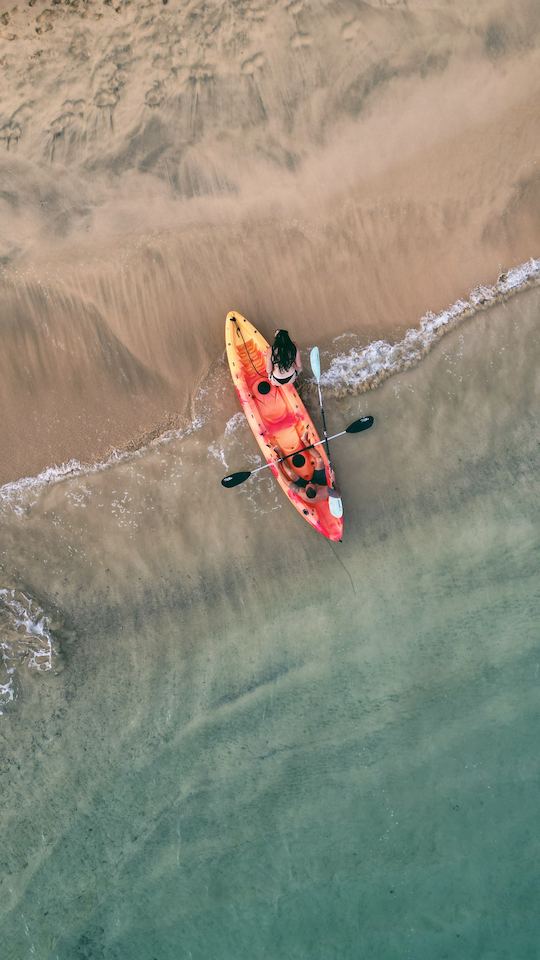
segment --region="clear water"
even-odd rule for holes
[[[224,437],[223,424],[237,409],[224,375],[216,394],[219,413],[196,433],[97,474],[66,480],[29,495],[19,511],[3,506],[0,587],[23,590],[50,618],[56,652],[48,674],[18,669],[15,698],[0,718],[2,765],[0,927],[5,960],[328,960],[332,958],[528,960],[539,955],[539,744],[538,315],[540,292],[535,288],[477,317],[441,341],[417,368],[389,379],[374,392],[331,401],[327,417],[336,428],[369,411],[377,417],[374,430],[336,443],[335,457],[346,508],[346,540],[333,548],[301,523],[267,477],[227,492],[218,485],[221,474],[252,462],[254,443],[242,423]]]

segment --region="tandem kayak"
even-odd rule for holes
[[[270,382],[266,373],[266,353],[270,345],[253,324],[235,310],[226,316],[225,335],[227,355],[233,382],[246,417],[263,455],[280,486],[300,516],[322,535],[333,541],[341,541],[343,534],[343,517],[336,517],[331,514],[328,500],[308,503],[290,487],[290,482],[280,463],[276,447],[285,456],[319,441],[318,433],[294,385],[286,384],[278,387]],[[316,451],[308,450],[304,452],[305,464],[301,467],[294,467],[294,472],[307,481],[312,478],[317,453],[323,460],[327,483],[333,486],[331,470],[326,451],[321,444]]]

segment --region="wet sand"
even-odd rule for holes
[[[194,400],[223,351],[223,316],[236,307],[269,334],[276,326],[288,327],[303,348],[352,332],[366,343],[380,336],[397,340],[429,310],[437,311],[538,252],[540,214],[538,9],[524,0],[515,6],[502,3],[424,7],[421,3],[260,6],[247,3],[239,16],[220,3],[186,9],[160,3],[103,5],[94,3],[14,8],[3,22],[3,64],[8,81],[0,105],[0,134],[6,147],[1,162],[1,224],[0,483],[73,458],[88,462],[191,419]]]

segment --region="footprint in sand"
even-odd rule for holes
[[[82,128],[80,122],[84,116],[85,101],[81,99],[76,100],[66,100],[63,104],[63,111],[51,121],[47,132],[49,137],[48,144],[49,161],[54,162],[56,149],[58,144],[65,139],[71,143],[81,132]]]
[[[171,53],[167,51],[163,53],[159,52],[154,55],[152,59],[152,66],[164,70],[172,70],[172,58]]]
[[[0,128],[0,141],[5,141],[6,149],[9,150],[12,143],[17,144],[22,134],[22,129],[19,124],[18,124],[11,121],[1,127]]]
[[[162,45],[162,49],[158,49],[153,55],[152,60],[152,66],[164,71],[175,74],[180,68],[185,67],[184,59],[185,61],[186,49],[182,43],[177,40],[173,40],[173,42]]]
[[[145,102],[147,106],[154,108],[161,106],[165,98],[165,92],[161,81],[155,80],[153,85],[145,94]]]
[[[88,41],[86,35],[82,33],[76,33],[74,36],[68,48],[68,52],[73,59],[79,62],[88,60],[90,56],[88,49]]]
[[[62,136],[67,128],[70,126],[74,118],[74,114],[70,111],[66,111],[52,120],[49,126],[49,132],[54,139]]]
[[[53,148],[56,140],[60,139],[69,128],[73,128],[84,115],[84,109],[85,101],[81,99],[76,101],[66,100],[63,104],[63,112],[53,119],[49,126],[48,132],[52,139]]]
[[[255,23],[263,23],[266,18],[266,10],[262,7],[258,8],[253,8],[247,12],[247,18]]]
[[[313,42],[313,37],[308,33],[298,32],[291,37],[290,44],[293,49],[306,49],[312,46]]]
[[[188,78],[189,83],[202,83],[214,80],[215,76],[215,71],[213,65],[202,63],[204,64],[195,64],[191,66]]]
[[[113,63],[108,59],[101,63],[97,72],[97,78],[98,88],[94,98],[94,104],[99,108],[108,108],[113,109],[119,101],[121,88],[126,84],[127,77],[124,71]]]
[[[94,98],[94,104],[99,108],[113,108],[118,104],[119,96],[117,92],[109,89],[100,89],[96,94]]]
[[[353,20],[344,24],[341,30],[341,35],[343,39],[347,42],[351,42],[356,39],[361,28],[361,23],[357,20]]]
[[[66,111],[53,119],[48,128],[49,141],[48,145],[49,151],[49,158],[51,163],[54,161],[57,141],[64,139],[65,132],[70,129],[75,120],[75,114],[71,111]]]
[[[245,60],[241,65],[241,72],[245,75],[252,76],[263,68],[265,64],[265,56],[260,52],[258,52],[251,57]]]
[[[54,16],[51,10],[45,9],[36,19],[36,25],[35,29],[36,33],[41,34],[45,33],[53,29],[53,25],[52,21]]]
[[[114,47],[109,56],[108,59],[115,64],[118,69],[126,68],[130,66],[133,60],[133,53],[131,44],[127,43],[126,44],[118,45]]]
[[[34,101],[28,100],[22,103],[13,113],[10,118],[10,123],[16,123],[22,126],[25,123],[30,120],[33,114]]]
[[[286,3],[286,12],[290,14],[295,17],[301,14],[305,10],[305,5],[304,0],[291,0],[291,2]]]
[[[72,100],[68,99],[62,105],[65,110],[71,110],[75,115],[79,117],[83,117],[85,104],[85,100],[83,99]]]
[[[32,117],[32,113],[33,101],[25,101],[14,111],[9,119],[0,129],[0,141],[4,141],[8,150],[12,144],[17,144],[23,133],[25,126]]]

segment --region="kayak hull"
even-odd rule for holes
[[[270,345],[253,324],[236,311],[232,311],[226,316],[225,332],[226,350],[232,378],[241,405],[262,453],[280,486],[301,517],[320,534],[333,541],[341,541],[343,534],[343,518],[331,516],[328,500],[307,504],[290,486],[290,482],[279,463],[276,446],[284,456],[320,439],[309,415],[293,383],[277,387],[269,381],[266,372],[266,353]],[[310,450],[303,453],[306,460],[302,468],[293,468],[296,474],[308,480],[312,477],[316,455],[321,454],[326,472],[327,482],[331,482],[331,472],[325,449],[323,444],[314,451]]]

